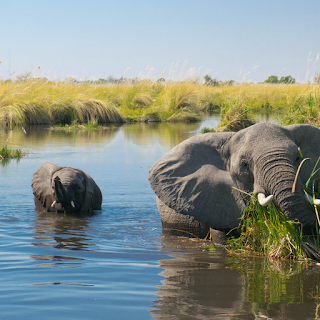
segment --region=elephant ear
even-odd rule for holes
[[[85,180],[86,193],[81,207],[80,212],[84,214],[92,211],[93,210],[99,210],[101,209],[102,199],[102,194],[100,189],[92,178],[87,174],[81,170],[79,169],[75,169],[83,175]]]
[[[39,168],[33,175],[32,184],[33,192],[35,196],[43,205],[45,207],[49,209],[52,203],[52,177],[54,173],[62,169],[64,167],[60,167],[54,164],[47,162]]]
[[[233,188],[235,185],[226,167],[222,157],[222,147],[235,133],[209,133],[198,136],[192,137],[178,145],[161,158],[151,169],[149,173],[149,179],[152,188],[160,200],[170,208],[181,214],[192,216],[198,221],[212,228],[223,230],[239,226],[242,209],[241,202],[237,199],[239,194]]]
[[[300,149],[304,158],[310,158],[317,161],[320,156],[320,129],[311,125],[301,124],[292,125],[285,127],[290,131],[294,138],[295,142]]]

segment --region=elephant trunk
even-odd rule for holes
[[[60,203],[67,202],[67,195],[66,191],[61,182],[60,178],[57,175],[54,180],[55,187],[55,191],[57,199]]]
[[[273,200],[275,204],[286,216],[289,220],[298,220],[303,226],[304,231],[308,233],[314,229],[316,225],[316,214],[310,209],[304,196],[303,185],[300,179],[298,179],[294,194],[292,190],[296,174],[296,169],[290,155],[283,151],[278,149],[267,155],[260,156],[257,160],[257,170],[259,170],[259,179],[255,183],[255,193],[266,191],[265,192],[274,196]]]

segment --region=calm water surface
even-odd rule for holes
[[[149,169],[160,157],[177,144],[191,136],[199,134],[202,127],[215,127],[218,122],[218,117],[211,117],[198,124],[139,124],[111,127],[107,130],[95,132],[54,132],[45,127],[28,127],[26,136],[20,128],[13,131],[0,131],[0,145],[7,141],[12,146],[18,146],[29,152],[29,156],[17,161],[1,162],[0,167],[0,319],[314,319],[318,317],[318,300],[314,295],[320,283],[318,266],[307,268],[304,263],[272,262],[260,258],[232,257],[221,248],[214,252],[203,251],[207,243],[180,237],[175,237],[162,234],[161,223],[157,210],[154,194],[147,179]],[[102,210],[89,217],[78,217],[44,212],[42,208],[35,208],[31,185],[32,175],[46,160],[61,166],[70,166],[82,169],[95,179],[104,196]]]

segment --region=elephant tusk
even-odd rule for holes
[[[71,201],[71,204],[74,209],[75,207],[74,201]]]
[[[56,199],[51,205],[52,208],[55,204],[56,202]]]
[[[264,197],[266,196],[262,193],[258,193],[257,197],[258,199],[259,204],[262,206],[267,206],[273,199],[273,195],[269,195],[268,197]]]
[[[305,197],[307,200],[308,201],[312,204],[317,205],[315,206],[320,206],[320,199],[314,199],[313,201],[313,197],[312,197],[307,193],[305,191]]]

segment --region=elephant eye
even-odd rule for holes
[[[240,159],[239,167],[239,171],[240,175],[245,174],[247,175],[249,172],[249,165],[247,161],[242,159],[241,161]]]
[[[245,160],[241,160],[240,164],[243,169],[248,170],[249,169],[249,165],[248,164]]]

